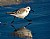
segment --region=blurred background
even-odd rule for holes
[[[50,39],[50,0],[0,0],[0,39]],[[26,27],[27,28],[32,31],[33,38],[23,38],[13,37],[8,34],[15,31],[14,30],[11,26],[11,24],[10,24],[13,19],[13,16],[6,14],[4,13],[9,12],[11,12],[17,9],[23,8],[24,7],[28,7],[26,6],[30,6],[33,11],[34,9],[34,12],[30,11],[30,14],[25,18],[30,19],[32,20],[32,24]],[[28,22],[26,20],[18,18],[16,18],[13,24],[16,29],[17,29],[28,24]],[[20,22],[20,23],[19,24],[19,22]]]
[[[18,4],[16,5],[23,3],[33,2],[31,1],[33,0],[0,0],[0,6],[7,5]]]

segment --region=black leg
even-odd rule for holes
[[[33,24],[31,22],[29,23],[24,27],[26,27],[31,24]]]
[[[11,21],[11,25],[14,21],[16,17],[14,15],[14,18],[12,22]]]
[[[13,24],[10,25],[14,28],[14,31],[17,31]]]
[[[31,22],[33,21],[25,18],[23,18],[29,22]]]

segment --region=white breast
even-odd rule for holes
[[[22,15],[26,17],[29,13],[30,12],[24,12]]]

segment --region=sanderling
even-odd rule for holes
[[[12,12],[8,12],[6,13],[14,16],[14,20],[15,18],[16,17],[25,19],[30,22],[31,21],[33,20],[29,20],[25,18],[29,13],[31,11],[35,12],[32,10],[31,9],[28,5],[26,8],[22,8],[18,10],[16,10]],[[11,23],[13,23],[15,21],[13,20]]]

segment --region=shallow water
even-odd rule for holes
[[[11,36],[6,36],[7,33],[9,34],[10,33],[14,31],[14,29],[12,28],[10,23],[13,20],[13,16],[7,14],[5,14],[6,12],[10,12],[20,8],[19,9],[23,7],[26,7],[26,6],[31,6],[31,9],[33,9],[34,10],[34,12],[30,11],[30,14],[26,17],[27,19],[31,19],[32,20],[32,24],[31,25],[27,26],[28,29],[30,29],[32,31],[32,34],[33,34],[33,38],[30,39],[50,39],[50,0],[38,0],[38,1],[37,0],[34,0],[34,2],[33,3],[28,3],[28,4],[20,4],[20,5],[11,5],[9,7],[3,7],[3,6],[0,6],[0,21],[1,23],[0,23],[0,32],[7,32],[7,33],[4,33],[4,35],[0,35],[0,39],[24,39],[24,38],[18,38],[18,37],[11,37]],[[15,22],[13,24],[15,26],[16,29],[20,28],[19,28],[28,24],[28,22],[26,20],[18,18],[15,19]],[[19,21],[21,24],[18,24]],[[25,38],[25,39],[29,39],[29,38]],[[6,23],[5,25],[4,23]],[[28,5],[28,4],[30,4]],[[8,33],[8,32],[10,32]]]

